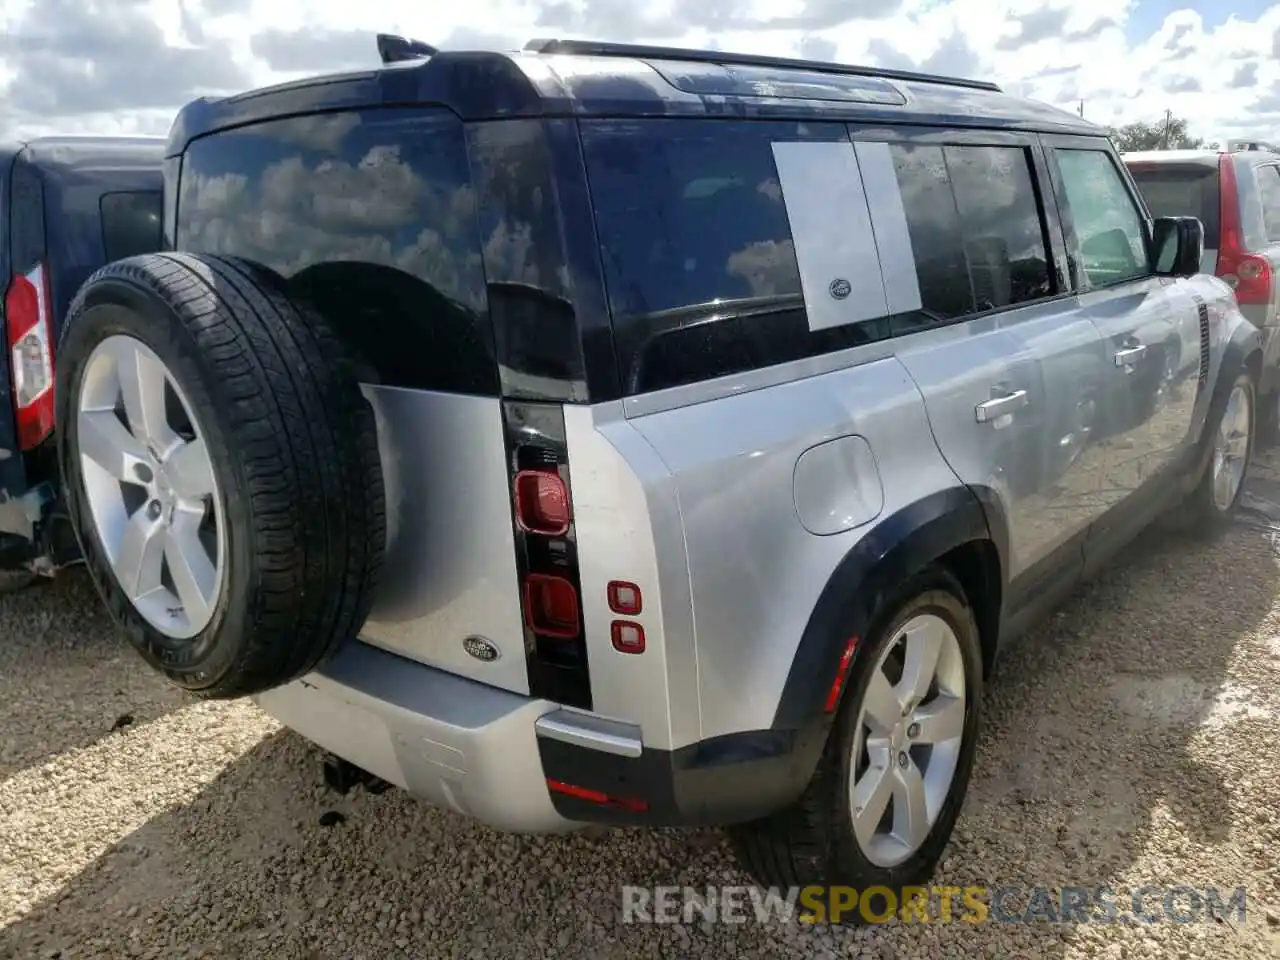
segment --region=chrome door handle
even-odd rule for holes
[[[1016,390],[993,398],[977,405],[975,409],[976,422],[983,423],[990,422],[1027,405],[1029,403],[1026,390]]]
[[[1147,351],[1147,345],[1140,344],[1118,351],[1114,356],[1116,366],[1121,367],[1127,367],[1137,362],[1143,358]]]

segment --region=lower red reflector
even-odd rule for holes
[[[646,642],[644,628],[640,624],[624,621],[614,621],[611,626],[611,639],[613,647],[621,653],[637,654],[645,652]]]
[[[847,678],[859,640],[856,636],[849,639],[841,658],[824,706],[824,712],[829,713],[834,712],[839,703],[840,696]]]
[[[547,784],[550,791],[579,799],[599,805],[624,809],[633,812],[642,812],[648,809],[648,804],[644,801],[632,798],[623,798],[613,797],[602,792],[569,784],[559,781],[548,779]]]

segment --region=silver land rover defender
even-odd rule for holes
[[[165,164],[165,251],[108,264],[82,287],[57,350],[57,438],[67,500],[92,577],[135,648],[172,682],[203,697],[250,697],[292,729],[372,775],[506,831],[562,831],[590,824],[731,826],[748,870],[763,884],[903,885],[927,878],[950,838],[972,767],[983,691],[1002,648],[1155,518],[1171,511],[1211,532],[1235,509],[1253,443],[1260,340],[1224,281],[1201,273],[1202,226],[1196,218],[1152,219],[1104,130],[986,83],[814,62],[587,42],[535,41],[519,52],[445,52],[383,40],[384,66],[189,104],[173,123]]]

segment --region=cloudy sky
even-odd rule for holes
[[[520,46],[535,36],[586,37],[798,55],[995,79],[1013,90],[1074,109],[1082,98],[1086,117],[1103,123],[1162,118],[1166,108],[1190,120],[1193,132],[1214,139],[1243,134],[1280,139],[1280,0],[647,0],[434,0],[0,0],[0,138],[53,132],[166,132],[174,110],[194,95],[227,93],[300,75],[376,64],[375,31],[399,32],[448,48]]]

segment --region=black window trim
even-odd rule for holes
[[[1109,138],[1068,135],[1044,135],[1039,136],[1044,152],[1068,261],[1070,260],[1068,241],[1076,241],[1075,230],[1057,158],[1057,150],[1082,150],[1103,153],[1109,160],[1130,200],[1138,211],[1143,231],[1143,242],[1146,255],[1147,272],[1141,276],[1128,278],[1107,283],[1087,286],[1083,283],[1082,268],[1076,265],[1068,271],[1070,289],[1073,296],[1120,288],[1126,285],[1147,282],[1158,277],[1152,265],[1152,215],[1130,172]]]

